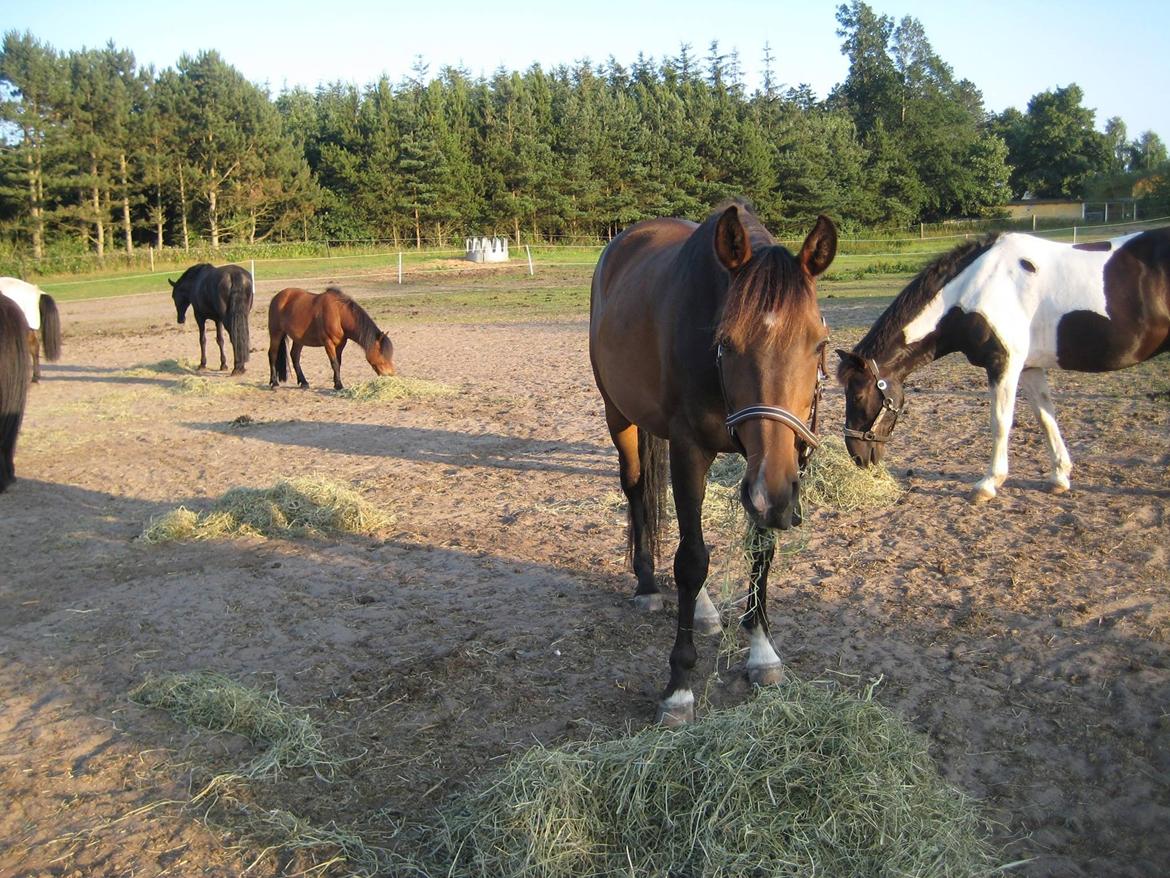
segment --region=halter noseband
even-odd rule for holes
[[[889,384],[887,380],[882,378],[875,359],[869,359],[865,361],[866,370],[874,376],[877,388],[882,395],[882,404],[876,416],[868,429],[861,431],[846,427],[843,432],[845,437],[878,442],[888,441],[899,416],[905,410],[905,401],[900,407],[895,404],[889,392]],[[891,416],[889,430],[883,435],[876,434],[876,429],[887,413]]]
[[[823,348],[818,365],[816,386],[807,423],[791,412],[781,407],[760,404],[750,405],[729,414],[725,420],[726,427],[734,443],[742,450],[744,446],[737,436],[735,427],[748,420],[759,419],[773,420],[782,423],[794,432],[798,440],[799,464],[802,472],[813,452],[821,444],[816,435],[818,406],[825,378],[824,353]],[[724,347],[721,341],[717,347],[716,363],[725,409],[731,410],[726,389],[723,366]]]

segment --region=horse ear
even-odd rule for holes
[[[823,273],[835,258],[837,247],[837,231],[831,220],[826,215],[819,215],[813,229],[805,240],[799,255],[799,260],[809,274],[814,277]]]
[[[842,365],[864,371],[865,369],[865,362],[862,357],[852,352],[841,349],[835,349],[841,361]]]
[[[176,282],[168,278],[168,282],[172,288],[176,286]]]
[[[738,208],[734,205],[726,209],[716,223],[715,234],[715,249],[720,262],[730,271],[734,271],[749,261],[752,253],[751,245],[747,233],[738,215]]]

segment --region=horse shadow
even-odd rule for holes
[[[524,472],[549,471],[574,475],[616,477],[616,458],[606,446],[585,442],[531,439],[490,433],[474,435],[449,430],[353,423],[327,423],[297,420],[284,420],[240,425],[238,421],[188,422],[183,425],[192,429],[231,434],[278,444],[364,456],[381,457],[467,469],[481,467],[497,468]]]

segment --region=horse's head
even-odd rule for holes
[[[833,223],[822,215],[795,257],[781,245],[759,242],[755,248],[735,206],[722,214],[715,229],[715,253],[732,277],[717,334],[721,388],[732,434],[748,465],[741,487],[741,500],[752,521],[760,527],[785,529],[800,523],[799,482],[804,453],[815,441],[806,425],[813,418],[828,332],[816,303],[815,280],[830,264],[836,252],[837,235]]]
[[[898,416],[905,408],[904,390],[901,381],[890,375],[883,375],[875,360],[865,358],[855,353],[837,350],[840,361],[837,377],[845,389],[845,443],[848,452],[857,465],[864,468],[879,463],[883,456],[886,442],[891,435]]]
[[[181,324],[185,323],[186,313],[190,303],[189,296],[187,292],[184,275],[178,282],[167,279],[172,288],[172,296],[177,312],[177,322]]]
[[[366,353],[368,362],[379,376],[392,376],[397,373],[393,361],[393,345],[388,334],[380,332],[375,344],[370,345]]]

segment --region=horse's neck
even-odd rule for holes
[[[937,325],[932,331],[922,338],[910,343],[901,340],[895,344],[886,345],[886,350],[871,358],[878,364],[880,373],[900,381],[904,380],[907,375],[919,368],[950,352],[943,347],[942,333]]]

